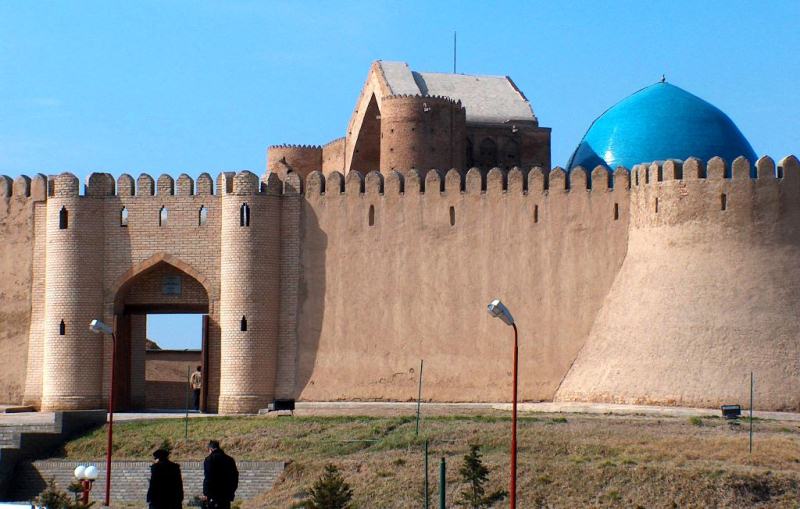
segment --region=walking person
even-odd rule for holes
[[[193,392],[193,403],[195,411],[199,412],[200,408],[201,395],[202,385],[202,370],[201,366],[197,366],[196,371],[191,374],[190,379],[190,385]]]
[[[184,496],[181,471],[179,465],[169,460],[169,451],[164,449],[158,449],[153,454],[155,461],[151,466],[151,476],[147,496],[147,500],[150,509],[181,509]]]
[[[208,509],[230,509],[231,503],[234,499],[238,484],[239,473],[234,459],[226,454],[220,447],[219,441],[211,440],[208,444],[209,455],[204,459],[204,472],[203,493]]]

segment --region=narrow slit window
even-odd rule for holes
[[[534,208],[534,215],[533,213],[534,219],[534,223],[538,223],[539,221],[539,210],[538,205],[535,205]]]
[[[655,198],[655,212],[658,213],[659,211],[659,202],[658,198]]]
[[[721,204],[721,209],[722,211],[726,211],[727,209],[727,195],[724,193],[722,193],[720,198]]]
[[[619,207],[618,203],[615,203],[614,206],[614,220],[618,220],[619,218]]]
[[[208,215],[208,211],[207,207],[203,206],[199,209],[198,224],[200,226],[205,226],[207,223]]]
[[[369,226],[374,226],[375,222],[375,212],[374,205],[370,205],[368,215],[368,222]]]
[[[450,225],[453,226],[455,225],[455,209],[452,205],[449,209],[449,211]]]
[[[61,320],[59,326],[59,335],[64,336],[65,334],[65,324],[64,320]]]
[[[240,323],[240,330],[243,331],[247,331],[247,320],[245,316],[243,316]]]
[[[128,211],[126,207],[123,207],[120,212],[120,226],[123,227],[127,227],[128,225]]]
[[[168,221],[168,209],[164,206],[162,206],[159,212],[159,226],[162,227],[166,226]]]
[[[248,204],[244,203],[240,209],[240,227],[250,227],[250,209]]]
[[[59,213],[59,229],[67,229],[68,227],[68,212],[66,208],[62,207]]]

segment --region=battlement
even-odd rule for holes
[[[800,214],[800,165],[796,156],[786,156],[777,166],[772,158],[764,155],[753,165],[743,157],[736,158],[731,164],[716,156],[706,163],[693,157],[683,161],[668,161],[637,165],[631,172],[631,224],[635,227],[670,225],[701,221],[721,222],[732,227],[741,227],[768,218],[773,222],[785,217]]]
[[[181,174],[176,180],[168,174],[162,174],[156,179],[144,173],[135,178],[128,174],[123,174],[115,180],[110,173],[93,173],[88,176],[82,189],[79,180],[74,174],[67,172],[52,176],[37,174],[32,177],[22,175],[13,180],[8,176],[0,175],[0,198],[22,197],[42,201],[48,198],[85,197],[94,198],[117,197],[214,196],[229,194],[284,194],[284,182],[276,175],[265,175],[260,178],[248,170],[238,172],[223,172],[219,174],[215,188],[214,179],[207,173],[200,174],[196,181],[187,174]],[[293,195],[295,187],[291,187],[288,192]],[[285,179],[295,183],[296,179]]]
[[[268,149],[277,149],[281,148],[298,149],[305,149],[318,150],[324,147],[323,146],[310,144],[277,144],[268,146]]]
[[[394,95],[388,95],[383,97],[383,102],[408,101],[424,102],[432,105],[440,105],[462,107],[461,101],[446,96],[440,95],[405,94],[396,94]]]
[[[364,176],[360,172],[350,171],[346,177],[338,171],[330,173],[327,177],[320,171],[311,172],[305,180],[305,195],[310,199],[323,195],[356,194],[450,194],[454,193],[477,194],[499,194],[503,193],[534,194],[602,193],[612,191],[628,193],[630,180],[628,169],[620,168],[612,172],[599,165],[590,173],[580,167],[568,172],[559,167],[549,170],[536,167],[526,171],[516,167],[507,171],[500,168],[493,168],[485,176],[477,167],[464,172],[454,169],[447,170],[431,169],[423,173],[416,169],[384,172],[373,171]]]

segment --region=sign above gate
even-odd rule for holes
[[[181,295],[182,280],[181,276],[164,276],[162,283],[162,295]]]

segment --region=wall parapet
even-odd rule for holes
[[[223,172],[218,175],[216,186],[210,174],[203,172],[195,179],[183,172],[176,180],[169,174],[162,174],[156,179],[151,175],[144,173],[135,178],[127,173],[123,173],[116,179],[109,173],[92,173],[86,177],[82,193],[79,179],[73,174],[68,172],[57,175],[36,174],[32,176],[21,175],[13,179],[5,175],[0,175],[0,198],[22,197],[31,198],[37,201],[45,200],[49,197],[77,197],[98,198],[121,197],[129,198],[134,197],[209,196],[235,193],[254,194],[284,194],[284,181],[277,175],[268,176],[261,184],[258,177],[248,170],[237,172]]]
[[[728,224],[732,227],[743,227],[753,221],[760,221],[767,218],[774,221],[787,215],[800,214],[800,163],[794,155],[783,158],[778,164],[768,156],[761,157],[753,164],[744,157],[740,157],[729,163],[719,157],[710,158],[707,162],[692,157],[683,161],[671,160],[635,165],[631,172],[631,224],[635,227],[661,226],[701,220]]]
[[[515,167],[508,170],[495,167],[485,174],[478,168],[472,168],[468,171],[431,169],[422,173],[416,169],[401,171],[394,170],[386,172],[373,171],[364,176],[360,172],[352,171],[345,176],[337,171],[330,172],[327,177],[318,171],[311,172],[305,179],[305,195],[311,198],[322,195],[355,194],[429,194],[433,193],[448,194],[452,193],[483,194],[515,193],[519,194],[542,193],[610,192],[627,193],[630,187],[629,171],[621,167],[612,172],[600,165],[589,173],[579,166],[568,172],[559,167],[549,170],[537,167],[526,170]]]

